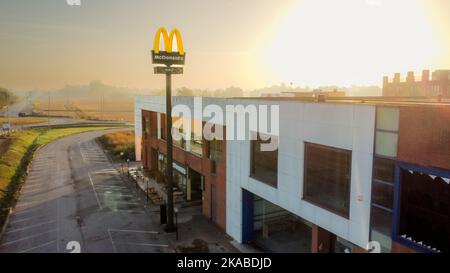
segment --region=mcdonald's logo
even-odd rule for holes
[[[174,65],[183,65],[185,62],[185,54],[183,46],[183,43],[180,31],[177,29],[173,29],[169,34],[165,28],[161,27],[157,31],[155,35],[154,44],[152,55],[153,63],[157,64]],[[173,52],[173,41],[175,37],[177,44],[177,52]],[[161,35],[163,38],[164,46],[164,50],[160,50],[160,43]]]

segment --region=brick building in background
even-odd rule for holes
[[[445,97],[450,97],[450,70],[437,70],[432,73],[430,78],[430,70],[423,70],[421,77],[416,77],[413,72],[408,72],[406,79],[401,79],[400,73],[396,73],[391,82],[386,75],[383,79],[383,84],[382,95],[388,97],[436,97],[440,96]]]

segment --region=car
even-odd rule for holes
[[[2,131],[5,132],[9,132],[11,129],[11,125],[8,123],[3,123],[2,127]]]
[[[20,117],[26,117],[27,115],[27,113],[23,112],[21,112],[17,115]]]

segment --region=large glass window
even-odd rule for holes
[[[372,193],[371,226],[371,239],[380,243],[383,252],[390,252],[391,246],[392,220],[393,197],[394,191],[394,184],[393,184],[395,172],[395,164],[394,160],[375,157],[374,160],[373,174]]]
[[[307,201],[325,208],[348,218],[349,214],[349,201],[351,173],[351,151],[315,144],[309,143],[305,143],[305,161],[304,190],[303,199]]]
[[[251,140],[251,168],[250,173],[251,177],[262,182],[277,188],[278,162],[278,150],[270,151],[262,151],[261,148],[262,144],[266,143],[270,143],[271,140],[262,140],[258,134],[257,140]]]
[[[372,204],[371,213],[371,239],[380,242],[382,248],[382,252],[390,252],[391,246],[392,220],[393,196],[394,192],[395,160],[397,156],[397,149],[399,122],[400,112],[398,108],[390,107],[377,107],[375,141],[375,154],[373,162]]]
[[[450,252],[450,186],[447,181],[436,173],[422,173],[422,171],[413,171],[408,168],[401,168],[400,171],[401,182],[399,231],[397,235],[409,240],[413,243],[422,242],[421,246],[428,246],[432,249],[445,253]],[[449,178],[449,173],[444,175]]]

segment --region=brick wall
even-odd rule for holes
[[[211,174],[211,162],[207,157],[207,151],[204,139],[202,150],[202,157],[196,156],[176,146],[173,147],[173,160],[179,162],[194,170],[204,176],[205,188],[203,193],[202,208],[203,214],[210,218],[211,216],[211,206],[216,205],[216,218],[215,223],[224,230],[226,226],[226,142],[223,142],[222,152],[222,156],[216,165],[216,174]],[[150,133],[146,135],[143,131],[142,143],[143,167],[149,169],[153,169],[157,168],[157,156],[152,155],[152,151],[166,154],[166,142],[157,138],[157,129],[153,126],[157,126],[157,112],[142,110],[143,121],[145,117],[150,118]],[[211,204],[211,185],[215,185],[216,189],[216,200],[215,204]],[[161,124],[163,128],[166,125]]]
[[[399,136],[398,145],[398,159],[405,162],[427,166],[446,169],[450,169],[450,107],[446,106],[414,107],[405,106],[400,108]]]

